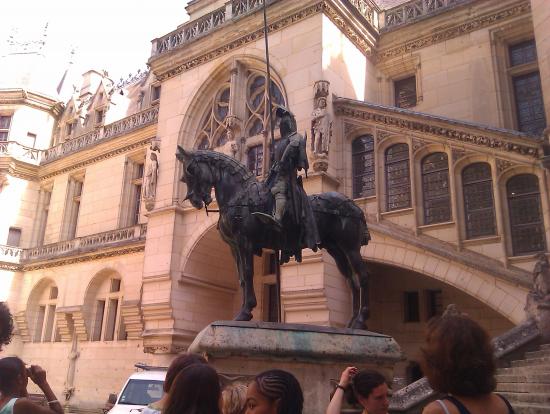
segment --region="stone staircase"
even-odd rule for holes
[[[497,388],[497,392],[509,399],[517,414],[550,414],[550,344],[542,345],[538,351],[530,352],[526,352],[525,359],[512,361],[511,367],[498,369],[496,378],[498,383]]]

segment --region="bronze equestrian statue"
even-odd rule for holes
[[[241,288],[243,292],[241,309],[234,320],[252,320],[252,310],[257,304],[253,284],[253,254],[261,256],[264,248],[281,252],[280,263],[287,263],[293,255],[299,263],[302,258],[301,252],[303,248],[310,248],[315,251],[319,248],[325,248],[334,259],[340,272],[344,275],[352,291],[352,317],[347,326],[356,329],[366,329],[366,321],[369,316],[368,291],[368,271],[360,253],[361,246],[366,245],[370,239],[365,217],[362,211],[352,200],[337,192],[329,192],[307,197],[297,171],[303,169],[307,172],[308,165],[304,139],[297,131],[294,117],[289,111],[279,108],[276,115],[281,118],[280,127],[281,139],[277,141],[275,149],[275,161],[265,182],[259,182],[247,168],[230,156],[217,152],[204,150],[188,151],[178,146],[177,159],[183,163],[183,174],[181,180],[187,184],[187,198],[195,208],[200,209],[212,202],[211,191],[213,187],[220,214],[218,226],[221,237],[230,247],[237,265]]]

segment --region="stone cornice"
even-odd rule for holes
[[[319,13],[325,13],[334,24],[338,26],[363,54],[371,56],[377,34],[374,30],[367,30],[368,24],[363,24],[338,0],[322,0],[308,5],[277,18],[268,25],[268,33],[276,32]],[[255,29],[249,30],[246,34],[199,55],[195,55],[184,59],[180,62],[174,58],[174,53],[181,53],[181,49],[176,49],[165,56],[157,56],[150,59],[149,63],[157,77],[161,81],[171,78],[206,63],[234,50],[264,37],[263,25],[257,24]],[[162,67],[170,65],[174,62],[179,62],[174,66],[168,68]],[[217,35],[223,38],[218,31]],[[196,50],[202,50],[198,46]]]
[[[110,150],[98,155],[93,155],[88,158],[82,156],[80,153],[75,159],[80,160],[85,159],[79,162],[65,162],[61,168],[54,166],[45,171],[44,167],[41,168],[40,173],[40,180],[44,181],[61,174],[80,169],[95,163],[142,147],[146,147],[154,137],[150,136],[150,137],[134,142],[124,146],[113,148],[109,145]]]
[[[23,89],[0,89],[0,105],[26,105],[48,112],[57,118],[61,113],[64,107],[63,103],[53,98],[37,93],[31,91],[27,91]]]
[[[16,159],[12,157],[0,157],[0,173],[5,172],[5,174],[10,176],[20,178],[29,181],[38,181],[38,167]]]
[[[519,132],[482,126],[460,121],[453,120],[433,115],[402,109],[367,103],[344,98],[333,98],[334,112],[339,116],[366,121],[388,127],[396,127],[402,130],[438,136],[450,141],[482,147],[493,151],[497,150],[530,158],[536,160],[542,152],[541,150],[542,140]]]
[[[429,35],[421,36],[398,45],[378,50],[377,55],[378,59],[382,61],[411,53],[419,49],[457,37],[461,36],[488,26],[493,25],[507,19],[530,12],[530,2],[527,0],[501,10],[487,13],[477,17],[469,18],[464,22],[449,27],[449,25],[442,25],[431,30]]]

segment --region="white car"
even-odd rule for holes
[[[160,400],[163,395],[163,386],[166,375],[166,370],[148,370],[137,372],[131,375],[125,384],[121,392],[116,399],[116,403],[108,413],[111,414],[128,414],[132,413],[137,414],[141,412],[146,406],[153,402]]]

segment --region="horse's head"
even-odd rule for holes
[[[176,157],[183,165],[183,174],[181,178],[182,182],[186,183],[187,187],[187,194],[185,199],[188,199],[195,208],[200,209],[205,205],[208,206],[212,201],[211,192],[214,182],[212,172],[209,166],[196,160],[193,152],[185,151],[182,147],[178,145],[178,150]]]

